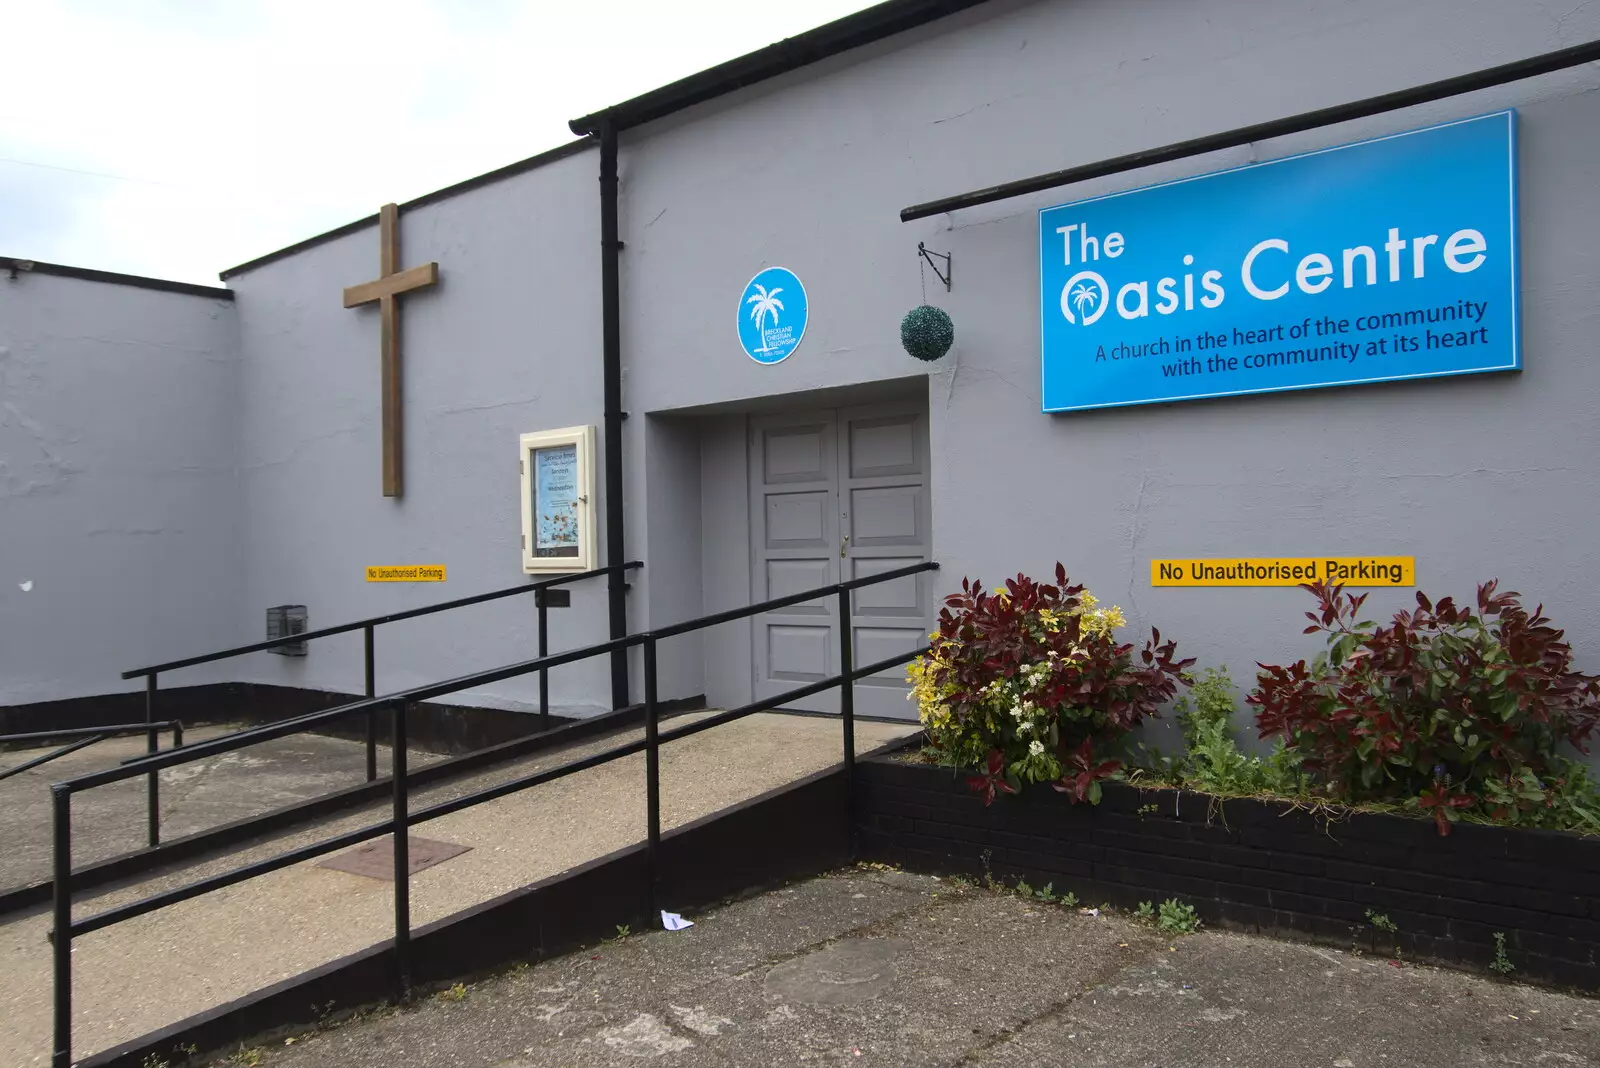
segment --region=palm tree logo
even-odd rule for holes
[[[1081,282],[1071,292],[1070,298],[1076,310],[1082,315],[1086,305],[1091,306],[1098,302],[1100,295],[1098,289],[1092,287],[1086,282]]]
[[[783,291],[781,287],[775,287],[769,292],[763,285],[755,284],[753,288],[756,292],[747,299],[746,304],[753,304],[750,315],[763,341],[759,352],[766,353],[770,351],[766,343],[764,325],[766,319],[770,317],[775,326],[779,320],[779,312],[783,310],[784,304],[776,298]]]
[[[1109,296],[1109,288],[1103,276],[1093,270],[1085,270],[1077,273],[1067,280],[1061,291],[1060,304],[1061,312],[1067,321],[1076,325],[1089,326],[1096,322],[1105,312]]]

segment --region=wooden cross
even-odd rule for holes
[[[402,497],[402,464],[400,344],[400,322],[398,298],[401,293],[436,284],[438,277],[438,263],[431,262],[405,270],[399,270],[400,254],[397,204],[390,203],[380,208],[380,278],[347,288],[342,293],[345,308],[376,302],[380,307],[381,337],[382,492],[385,497]]]

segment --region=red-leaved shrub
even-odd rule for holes
[[[1311,664],[1261,665],[1257,691],[1249,697],[1262,737],[1279,736],[1304,756],[1303,768],[1322,793],[1344,801],[1402,801],[1433,816],[1442,835],[1464,809],[1503,822],[1539,822],[1537,810],[1560,801],[1567,778],[1583,779],[1583,771],[1559,753],[1564,744],[1583,750],[1600,720],[1600,679],[1573,670],[1571,648],[1538,607],[1530,614],[1514,593],[1496,593],[1496,580],[1478,587],[1476,613],[1447,597],[1434,604],[1419,590],[1416,610],[1398,612],[1387,627],[1358,618],[1366,595],[1343,595],[1342,587],[1320,583],[1303,586],[1319,600],[1305,633],[1325,633],[1328,649]]]

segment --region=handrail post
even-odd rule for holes
[[[645,698],[647,815],[647,860],[650,904],[653,912],[659,909],[658,889],[660,833],[660,770],[658,718],[657,667],[656,638],[648,636],[643,645],[643,655]]]
[[[172,732],[173,736],[172,747],[175,749],[182,748],[183,744],[183,726],[181,722],[174,720],[172,723]]]
[[[842,723],[848,832],[854,842],[855,790],[855,750],[853,636],[851,621],[852,602],[850,589],[840,589],[838,593],[838,609],[840,642],[839,657],[841,684],[839,699]]]
[[[399,997],[402,1002],[409,997],[411,984],[409,944],[410,939],[408,805],[406,777],[407,751],[406,702],[395,703],[393,711],[392,750],[392,822],[394,897],[394,954]]]
[[[542,659],[548,655],[548,611],[546,589],[541,589],[535,594],[538,622],[538,656]],[[540,722],[539,726],[541,731],[549,730],[548,695],[548,670],[542,667],[539,671],[538,685]]]
[[[157,772],[151,772],[147,777],[147,842],[150,847],[158,846],[160,840],[159,819],[159,784]],[[158,732],[154,725],[156,718],[155,712],[158,688],[157,673],[152,671],[146,678],[145,717],[147,725],[147,754],[155,754],[159,748]]]
[[[369,699],[375,697],[375,627],[368,624],[364,629],[364,696]],[[369,783],[377,779],[377,741],[376,710],[369,710],[366,714],[366,778]]]
[[[71,862],[70,791],[63,783],[51,786],[53,818],[53,929],[52,933],[54,1004],[53,1068],[70,1068],[72,1039],[71,896]]]

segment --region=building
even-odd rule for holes
[[[1600,606],[1587,590],[1595,515],[1600,261],[1600,67],[1591,61],[1344,121],[902,221],[908,206],[1445,80],[1600,39],[1600,10],[1519,3],[1346,3],[894,0],[579,121],[574,143],[399,207],[400,270],[436,261],[438,282],[401,296],[403,494],[381,492],[380,310],[344,307],[344,291],[379,276],[379,218],[365,219],[224,272],[226,292],[4,261],[0,315],[0,707],[95,699],[131,687],[120,671],[261,638],[268,607],[303,603],[313,628],[523,581],[522,435],[594,427],[587,520],[596,562],[642,559],[613,603],[604,578],[572,586],[571,607],[551,612],[551,648],[568,648],[931,557],[942,571],[873,588],[856,602],[858,663],[915,646],[960,578],[1049,572],[1058,560],[1140,630],[1154,623],[1202,663],[1248,667],[1311,651],[1297,630],[1307,597],[1291,587],[1153,586],[1153,559],[1412,556],[1419,588],[1461,596],[1491,576],[1545,605],[1590,667],[1600,664]],[[1047,414],[1041,388],[1040,209],[1482,115],[1515,108],[1520,370]],[[661,696],[735,705],[837,669],[833,608],[810,605],[663,644]],[[385,628],[376,666],[384,693],[530,657],[538,644],[532,605],[518,598]],[[254,656],[162,676],[162,687],[237,681],[359,693],[361,635],[316,642],[306,658]],[[785,359],[752,358],[740,341],[752,280],[778,266],[804,282],[804,335]],[[555,710],[587,715],[641,698],[638,652],[625,673],[602,657],[551,674]],[[949,312],[957,339],[948,356],[921,364],[900,346],[901,317],[924,301]],[[525,676],[460,696],[475,705],[532,708],[537,684]],[[862,687],[861,713],[910,715],[896,671]],[[376,565],[444,565],[446,585],[366,581]],[[1409,603],[1407,587],[1373,590],[1375,612]],[[614,162],[616,217],[602,210]],[[607,351],[618,369],[608,406]]]

